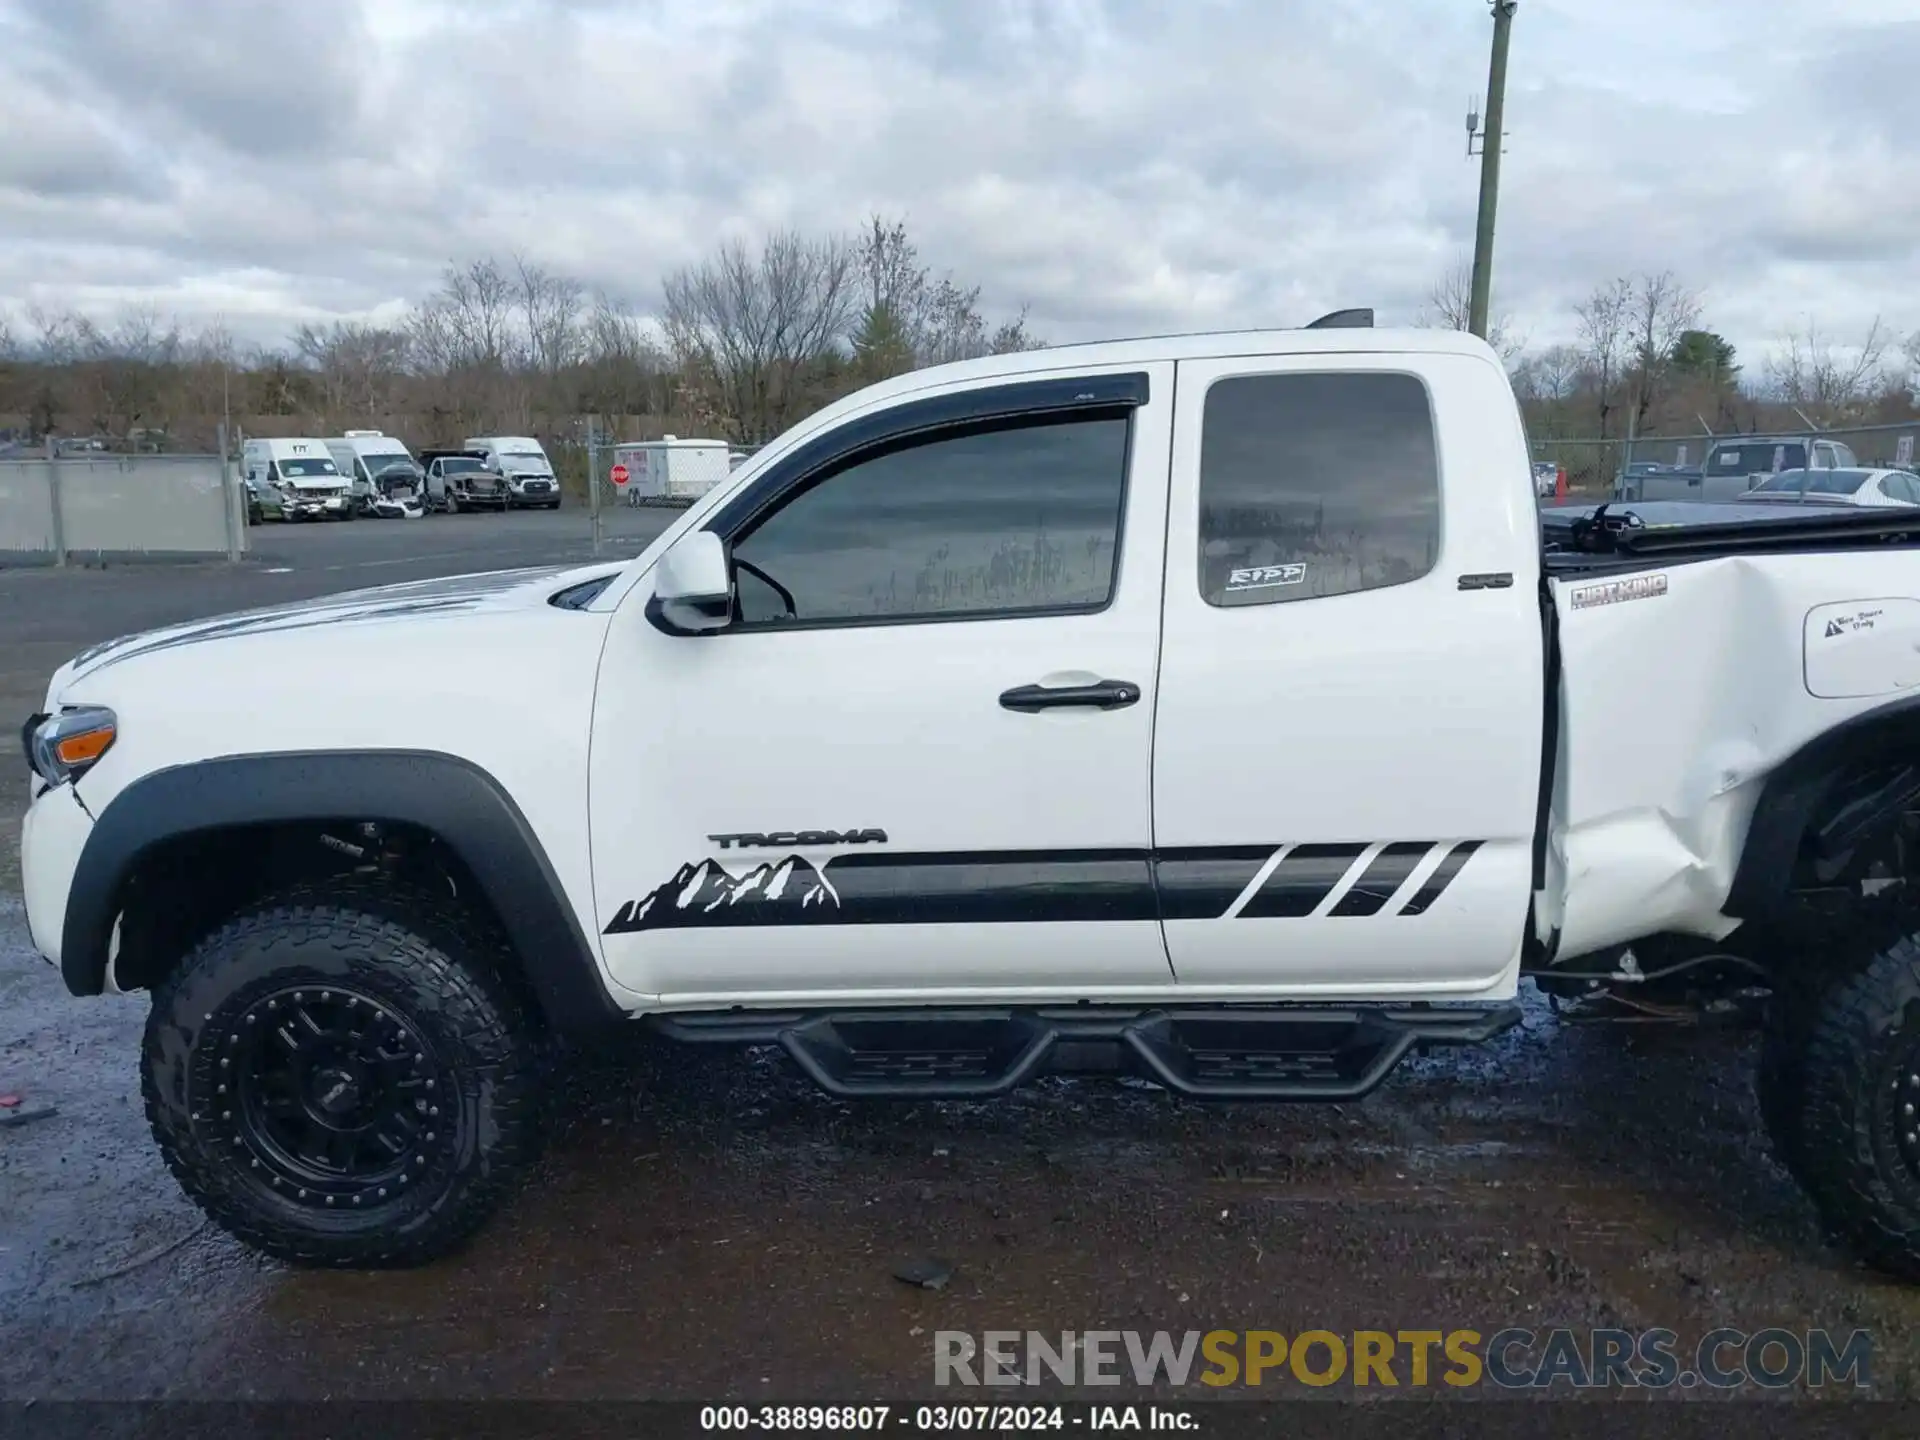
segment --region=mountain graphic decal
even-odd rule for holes
[[[841,899],[820,868],[796,853],[736,876],[712,860],[683,864],[672,878],[639,900],[624,903],[602,933],[612,935],[656,929],[806,923],[813,920],[837,918]]]

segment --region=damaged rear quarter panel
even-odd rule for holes
[[[1560,955],[1570,957],[1666,930],[1722,938],[1737,924],[1721,913],[1766,776],[1828,728],[1903,696],[1906,671],[1889,659],[1885,689],[1857,679],[1846,696],[1812,694],[1810,677],[1821,672],[1826,616],[1906,604],[1920,592],[1920,551],[1890,549],[1720,558],[1552,581],[1564,662],[1547,894],[1541,909],[1543,929],[1560,928]],[[1855,636],[1848,644],[1899,649]]]

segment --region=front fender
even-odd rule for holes
[[[124,787],[100,814],[79,857],[67,899],[60,957],[63,978],[73,995],[98,995],[104,988],[110,941],[128,878],[155,847],[172,840],[232,827],[312,821],[375,821],[415,825],[437,836],[472,873],[498,916],[543,1012],[556,1031],[579,1031],[625,1017],[604,982],[601,967],[543,847],[512,797],[485,771],[458,756],[426,751],[331,752],[313,751],[214,759],[158,770]]]

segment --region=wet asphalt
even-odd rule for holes
[[[1482,1050],[1437,1053],[1409,1063],[1365,1103],[1307,1107],[1200,1106],[1137,1083],[1049,1080],[998,1103],[847,1104],[813,1092],[772,1053],[662,1048],[636,1035],[569,1063],[547,1153],[519,1193],[463,1254],[418,1272],[306,1274],[260,1260],[205,1224],[159,1163],[140,1110],[136,1066],[143,997],[74,1000],[28,945],[16,867],[25,767],[14,750],[0,764],[0,1090],[56,1112],[34,1124],[0,1127],[0,1398],[609,1398],[870,1400],[928,1395],[935,1330],[1351,1330],[1668,1327],[1688,1341],[1715,1327],[1871,1330],[1876,1396],[1920,1392],[1920,1291],[1879,1279],[1824,1243],[1809,1207],[1769,1155],[1751,1097],[1750,1035],[1565,1024],[1536,999],[1523,1026]],[[241,566],[122,566],[67,571],[0,569],[0,714],[36,709],[49,671],[85,645],[142,627],[282,599],[465,570],[588,558],[583,516],[568,513],[256,531],[257,556]],[[608,554],[632,553],[663,522],[653,513],[618,514]],[[952,1267],[943,1290],[901,1284],[894,1268],[933,1256]]]

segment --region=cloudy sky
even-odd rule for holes
[[[1404,320],[1471,247],[1477,168],[1464,157],[1466,102],[1484,88],[1491,22],[1479,0],[0,0],[0,309],[75,306],[104,315],[131,301],[270,343],[304,320],[392,314],[429,291],[447,262],[518,252],[648,306],[664,274],[734,234],[849,228],[873,210],[906,216],[926,258],[977,284],[995,314],[1030,305],[1035,329],[1052,340],[1297,322],[1339,305],[1366,304]],[[1920,6],[1896,0],[1521,0],[1514,36],[1496,304],[1535,345],[1566,337],[1573,303],[1607,275],[1667,267],[1704,292],[1709,320],[1751,355],[1811,317],[1842,337],[1882,315],[1904,335],[1920,323]]]

